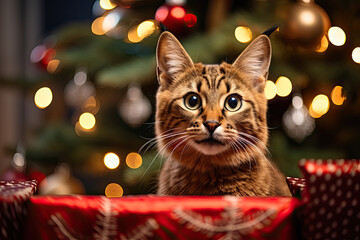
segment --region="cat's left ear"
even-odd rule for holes
[[[268,75],[271,57],[271,45],[270,40],[266,35],[261,35],[255,39],[240,55],[235,61],[232,66],[232,69],[246,75],[252,82],[253,87],[259,92],[263,92]]]
[[[177,79],[179,75],[184,73],[188,69],[194,67],[193,62],[190,57],[175,36],[169,32],[165,30],[159,38],[156,51],[157,75],[159,82],[163,87],[169,85]]]

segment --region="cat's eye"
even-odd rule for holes
[[[242,104],[242,100],[240,96],[236,94],[231,94],[233,95],[230,95],[226,98],[225,103],[224,105],[227,110],[232,112],[237,111],[241,108]]]
[[[201,101],[200,96],[195,93],[190,93],[185,96],[184,97],[184,103],[187,108],[191,110],[195,110],[199,108],[201,105]]]

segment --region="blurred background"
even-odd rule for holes
[[[155,72],[155,47],[160,32],[159,21],[178,37],[195,62],[211,63],[232,62],[253,39],[275,24],[279,24],[279,28],[271,35],[273,54],[269,77],[265,90],[269,105],[268,120],[270,135],[269,149],[272,158],[287,176],[301,176],[296,163],[303,158],[359,158],[360,154],[360,64],[360,2],[356,0],[301,0],[246,0],[242,1],[228,0],[191,0],[80,0],[76,1],[66,0],[1,0],[0,8],[0,180],[16,180],[35,179],[40,182],[39,194],[104,194],[110,196],[155,193],[157,175],[163,160],[157,153],[154,143],[154,113],[155,96],[158,85]]]

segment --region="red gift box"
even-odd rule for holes
[[[313,160],[304,160],[300,161],[300,167],[304,175],[307,185],[302,193],[302,198],[305,203],[301,213],[302,231],[304,239],[359,239],[360,233],[360,160]]]
[[[29,211],[28,222],[25,233],[26,239],[210,239],[296,239],[298,235],[294,217],[294,210],[300,205],[300,201],[294,198],[280,197],[275,198],[232,197],[228,196],[220,197],[168,197],[146,196],[115,198],[111,199],[99,196],[70,196],[64,197],[46,196],[32,197]]]

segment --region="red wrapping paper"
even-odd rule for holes
[[[360,160],[315,160],[301,160],[300,166],[305,178],[307,187],[302,191],[302,198],[305,203],[301,213],[303,239],[360,239]]]
[[[18,239],[19,233],[23,228],[23,222],[26,212],[26,202],[32,195],[36,190],[37,181],[13,182],[15,181],[0,181],[0,239],[4,240],[11,239]]]
[[[282,197],[272,198],[243,198],[226,196],[222,197],[168,197],[144,196],[117,198],[110,199],[99,196],[70,196],[62,197],[48,196],[42,197],[32,197],[24,237],[29,239],[170,239],[296,239],[298,235],[297,226],[294,222],[294,210],[301,204],[298,199]]]

